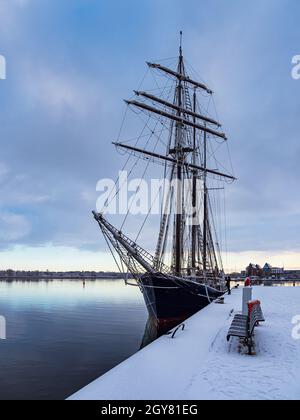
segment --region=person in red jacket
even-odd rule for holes
[[[248,276],[245,281],[245,287],[250,287],[251,285],[251,280]]]

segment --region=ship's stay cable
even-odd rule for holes
[[[117,260],[114,252],[113,251],[110,243],[103,228],[100,226],[104,237],[110,251],[110,253],[111,253],[116,265],[117,265],[118,269],[120,272],[121,273],[122,273],[123,267],[122,261],[120,259],[120,262],[122,266],[122,271],[121,268]]]
[[[192,214],[187,214],[186,219],[187,220],[188,220],[187,226],[188,224],[188,229],[186,229],[186,235],[184,239],[184,245],[188,245],[186,247],[187,251],[186,260],[186,266],[188,267],[190,266],[191,254],[190,243],[191,245],[191,233],[192,235],[191,223],[188,222],[192,221],[192,223],[194,223],[193,218],[193,210],[194,210],[192,206],[192,188],[191,183],[188,184],[187,197],[187,201],[186,208],[189,209]],[[191,175],[185,167],[186,177],[187,179],[191,180]]]
[[[151,129],[148,124],[150,120],[151,117],[149,117],[147,122],[144,127],[144,129],[147,128],[150,130],[150,135],[148,140],[144,148],[145,150],[148,145],[150,141],[152,136],[156,137],[157,140],[154,146],[153,152],[154,151],[155,151],[157,147],[158,143],[162,141],[161,137],[164,130],[161,130],[159,136],[156,135],[156,129],[159,123],[161,123],[161,119],[157,119],[154,129]],[[146,167],[141,178],[140,184],[139,185],[136,191],[135,196],[139,191],[142,183],[145,177],[151,162],[152,161],[148,160]],[[123,230],[124,227],[129,215],[131,209],[133,204],[133,202],[132,202],[127,211],[127,213],[124,219],[120,229]],[[138,155],[137,159],[138,161],[142,158]],[[162,88],[162,92],[166,91]],[[138,138],[137,142],[141,139],[139,138]],[[163,142],[164,146],[166,145]]]
[[[125,122],[128,111],[128,107],[127,106],[124,114],[123,119],[119,132],[118,139],[120,138],[121,132],[123,129]],[[102,213],[107,206],[112,202],[110,201],[109,203],[108,201],[110,198],[114,190],[115,189],[112,189],[108,197],[106,202],[101,210]],[[128,158],[124,165],[122,170],[125,170],[126,166],[130,159],[130,157],[128,157]],[[119,183],[119,176],[115,182],[114,188],[115,186],[116,188],[118,181]],[[113,199],[115,198],[114,196]]]
[[[145,177],[150,165],[151,161],[149,159],[148,162],[141,178],[140,184],[139,185],[135,193],[135,195],[139,192],[141,185]],[[156,132],[154,131],[153,130],[152,135],[155,137],[157,137],[153,150],[154,153],[156,149],[158,144],[161,139],[161,137],[163,130],[162,130],[159,137],[154,134]],[[132,207],[133,203],[132,202],[127,211],[127,212],[126,216],[122,224],[121,229],[122,230],[128,218],[130,211]],[[146,148],[149,143],[152,136],[150,136],[145,147]],[[157,120],[156,127],[159,123]]]
[[[229,162],[231,170],[230,173],[234,175],[232,176],[235,176],[235,173],[233,164],[228,142],[224,142],[226,143],[228,158],[229,158]],[[217,119],[219,119],[219,117],[217,109],[215,102],[214,96],[212,94],[212,101],[214,108]],[[231,181],[229,182],[226,179],[226,183],[232,183]],[[227,169],[223,167],[225,166],[222,167],[225,169]]]
[[[147,172],[150,165],[150,159],[147,163],[146,167],[140,180],[140,182],[133,197],[135,197],[140,190],[140,188],[145,177]],[[124,227],[129,215],[133,204],[133,199],[127,210],[127,213],[124,219],[120,228],[121,232],[122,231]],[[155,152],[158,143],[158,139],[155,145],[154,150]]]
[[[137,242],[145,226],[152,211],[153,207],[156,202],[156,201],[160,195],[161,191],[159,189],[154,199],[152,202],[145,219],[144,220],[142,225],[136,237],[135,242]],[[168,171],[171,172],[171,169]]]
[[[193,67],[189,61],[189,60],[186,59],[186,56],[184,60],[185,61],[185,65],[188,70],[188,72],[192,74],[196,80],[200,81],[201,82],[206,85],[208,84],[203,80],[201,76]],[[206,93],[208,92],[202,90],[200,91],[202,95],[207,97],[213,95],[210,93]]]
[[[115,191],[115,187],[116,187],[119,181],[119,175],[117,179],[116,179],[114,187],[110,193],[108,197],[106,202],[101,210],[101,212],[103,212],[105,208],[109,206],[109,205],[116,196],[120,190],[120,188],[118,191],[114,196],[110,202],[108,202],[110,198],[112,193]],[[123,131],[129,108],[127,105],[119,131],[118,136],[118,141],[120,140],[122,131]],[[139,85],[139,89],[142,86],[146,78],[148,73],[149,73],[149,69],[147,69]],[[131,158],[131,156],[129,156],[122,169],[124,172]]]
[[[152,118],[149,115],[148,117],[148,122],[146,122],[145,124],[143,120],[144,126],[141,135],[136,139],[135,146],[137,146],[140,139],[144,138],[149,136],[146,146],[148,145],[152,136],[157,137],[158,141],[162,142],[165,147],[165,144],[163,143],[161,138],[164,131],[164,129],[160,130],[161,131],[156,131],[156,127],[157,127],[160,121],[156,121],[156,125],[154,130],[150,127],[148,123]],[[128,173],[129,177],[133,172],[133,171],[141,159],[144,159],[140,155],[136,156],[134,152],[130,152],[127,160],[125,164],[122,169],[123,172],[127,167],[132,157],[135,157],[136,159]],[[119,187],[109,202],[110,195],[106,202],[104,208],[109,206],[109,205],[119,193],[123,187],[126,182],[126,181],[121,185]],[[145,135],[143,134],[147,127],[148,130],[149,128],[150,134]],[[118,177],[115,185],[115,187],[119,180],[119,177]],[[125,152],[124,154],[128,153],[129,152]],[[150,162],[149,158],[147,161]],[[113,188],[112,193],[114,190]]]
[[[228,246],[227,229],[227,216],[226,199],[226,193],[225,188],[223,192],[224,202],[224,213],[225,231],[225,256],[226,266],[228,270]]]
[[[147,116],[149,122],[150,121],[155,121],[156,123],[156,127],[160,124],[164,127],[158,132],[169,131],[169,127],[167,127],[161,117],[153,117],[152,115],[148,114],[144,111],[138,112],[136,110],[132,110],[145,125],[145,128],[150,129],[148,130],[152,133],[150,134],[153,135],[157,134],[156,131],[152,129],[148,123],[145,123],[144,119],[140,116],[143,115]],[[160,138],[159,142],[160,141],[165,148],[166,146],[166,145],[161,137]],[[140,137],[139,136],[138,141],[142,138]]]
[[[146,110],[139,110],[132,108],[132,112],[136,114],[143,123],[144,123],[144,121],[141,115],[146,115],[148,118],[148,122],[152,120],[157,122],[158,123],[159,123],[164,127],[166,131],[170,131],[170,125],[165,122],[165,118],[161,116],[154,115],[150,112]],[[151,132],[153,131],[147,123],[147,127]],[[166,146],[166,145],[161,138],[161,141],[164,146]],[[162,108],[165,109],[166,109],[166,107]],[[167,100],[169,97],[168,95]]]
[[[216,245],[218,241],[218,237],[215,223],[213,216],[211,219],[211,223],[214,233],[216,240]],[[208,201],[209,203],[210,213],[213,214],[213,212],[210,198],[210,196]]]
[[[219,120],[219,115],[216,105],[214,97],[214,95],[212,95],[212,102],[214,109],[215,114],[217,119]]]
[[[122,144],[126,144],[134,142],[138,140],[141,140],[149,136],[149,133],[142,135],[133,137],[126,140],[122,140]],[[160,129],[156,131],[157,130],[151,130],[150,127],[147,127],[152,134],[154,135],[158,135],[162,132],[168,131],[170,130],[165,127],[161,128]],[[126,154],[126,153],[127,152],[123,153]],[[128,155],[128,152],[127,153]]]
[[[147,164],[142,176],[138,187],[136,191],[135,196],[139,191],[142,183],[145,177],[151,162],[152,161],[148,160]],[[131,209],[133,204],[133,202],[132,202],[127,211],[126,217],[125,217],[120,229],[123,230],[125,224],[127,220]],[[156,142],[154,146],[153,153],[156,149],[158,144],[161,139],[161,136],[163,131],[161,131],[160,136],[157,136],[157,138]],[[145,148],[147,147],[151,139],[152,136],[156,136],[154,135],[155,131],[159,122],[157,122],[153,132],[151,137],[151,134],[146,144]],[[140,158],[137,159],[140,160]]]
[[[102,209],[102,213],[106,207],[108,207],[115,198],[119,193],[122,188],[123,188],[124,184],[126,181],[121,185],[119,185],[118,189],[115,191],[115,189],[120,180],[120,176],[118,176],[116,181],[115,182],[115,186],[112,190]],[[125,163],[123,166],[122,171],[125,171],[132,157],[132,154],[130,154]],[[129,173],[130,175],[137,164],[139,160],[137,158],[131,169]],[[109,200],[111,196],[114,191],[116,192],[115,193],[111,199],[109,202]],[[142,136],[145,130],[145,127],[144,127],[141,133]],[[139,138],[138,139],[135,144],[135,146],[137,146]],[[128,105],[127,108],[126,113],[128,110]]]

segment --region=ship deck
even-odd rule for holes
[[[225,339],[232,319],[231,311],[240,312],[242,304],[242,290],[234,290],[232,296],[226,296],[224,305],[212,304],[185,322],[186,328],[178,333],[174,340],[167,336],[162,337],[74,395],[69,399],[76,400],[159,400],[242,399],[300,399],[300,339],[300,329],[291,322],[298,315],[298,325],[300,321],[300,288],[278,287],[268,288],[256,286],[253,290],[254,298],[260,299],[266,320],[265,324],[256,329],[255,344],[255,356],[249,356],[241,351],[238,341],[234,339],[229,345]]]

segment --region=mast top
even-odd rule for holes
[[[180,58],[184,57],[183,56],[182,47],[183,35],[183,31],[180,31],[180,49],[179,47]]]

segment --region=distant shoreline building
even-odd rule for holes
[[[280,276],[284,275],[285,271],[284,268],[274,267],[273,268],[270,264],[266,263],[263,269],[263,273],[264,277]]]
[[[250,263],[248,267],[246,269],[246,276],[251,277],[255,276],[257,277],[261,277],[263,273],[263,271],[260,265],[256,264]]]
[[[129,276],[125,273],[106,272],[82,271],[59,272],[41,271],[15,271],[11,269],[8,270],[0,271],[0,279],[8,280],[11,281],[20,279],[21,280],[23,279],[35,281],[44,280],[86,280],[109,279],[123,279]]]
[[[265,264],[263,268],[261,268],[261,266],[257,264],[250,263],[248,267],[246,269],[246,276],[253,277],[265,277],[263,278],[278,277],[282,276],[286,273],[285,272],[284,268],[274,267],[272,267],[272,265],[268,263]]]

